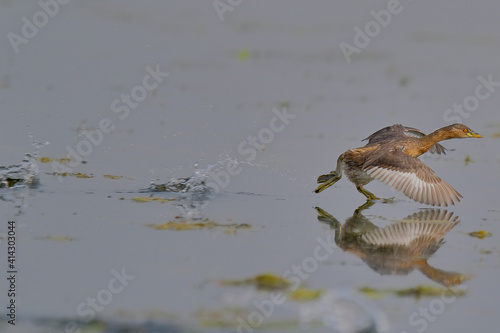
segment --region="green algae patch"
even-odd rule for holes
[[[381,298],[385,296],[412,297],[419,299],[425,297],[439,297],[446,294],[450,293],[456,296],[465,296],[465,290],[459,290],[448,288],[442,288],[431,286],[420,285],[412,288],[394,289],[396,288],[380,289],[375,289],[367,286],[357,289],[367,297],[373,299],[377,299]]]
[[[492,236],[492,234],[484,230],[480,230],[478,231],[470,232],[468,235],[472,237],[475,237],[480,239],[484,239],[484,238]]]
[[[135,197],[131,199],[132,201],[137,202],[155,202],[166,203],[171,201],[175,201],[175,199],[168,199],[157,197],[148,197],[142,196],[144,197]]]
[[[76,240],[76,238],[68,236],[64,236],[60,235],[54,236],[46,235],[48,236],[38,237],[33,238],[36,240],[48,240],[56,242],[70,242]]]
[[[285,289],[289,287],[291,283],[287,280],[276,275],[272,273],[264,273],[251,278],[236,280],[231,279],[225,280],[221,280],[220,284],[224,286],[254,286],[260,290],[280,290]]]
[[[240,229],[250,229],[251,226],[247,224],[221,224],[213,220],[208,219],[204,219],[196,222],[189,221],[178,218],[174,221],[170,221],[166,223],[162,224],[147,224],[146,226],[153,228],[157,230],[172,230],[176,231],[195,230],[212,229],[219,228],[223,228],[225,233],[230,234],[236,234],[236,231]]]
[[[313,301],[318,299],[322,296],[323,292],[322,290],[318,289],[316,290],[304,288],[300,288],[291,292],[286,296],[288,296],[290,300],[299,302],[308,301]]]

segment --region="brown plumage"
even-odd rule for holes
[[[354,183],[359,192],[363,194],[369,199],[379,199],[374,195],[362,187],[374,179],[378,180],[401,192],[408,197],[421,203],[439,206],[446,206],[460,200],[461,195],[446,182],[434,174],[433,170],[416,157],[428,151],[432,153],[445,154],[446,149],[437,142],[454,138],[482,137],[463,124],[455,124],[438,129],[428,135],[417,129],[400,125],[393,125],[382,129],[374,133],[364,140],[368,140],[367,144],[363,147],[349,150],[339,156],[336,169],[328,174],[319,176],[317,182],[321,184],[314,191],[318,193],[332,185],[342,177],[342,167],[350,181]]]

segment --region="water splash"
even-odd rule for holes
[[[195,166],[195,171],[190,177],[172,178],[167,182],[163,184],[157,184],[153,181],[150,185],[149,190],[155,192],[162,192],[179,193],[181,198],[177,198],[177,207],[180,211],[180,216],[190,220],[198,220],[204,218],[204,216],[202,212],[209,203],[211,199],[216,193],[215,189],[210,186],[211,182],[211,175],[217,167],[217,165],[209,165],[208,167],[200,169],[196,163]]]
[[[194,166],[195,170],[193,176],[182,178],[171,178],[167,183],[161,184],[156,184],[152,181],[149,189],[153,191],[181,193],[191,193],[206,194],[208,195],[218,193],[227,186],[227,184],[218,180],[216,175],[229,168],[236,169],[241,163],[235,159],[226,155],[222,157],[215,163],[203,168],[199,168],[198,162]],[[226,177],[231,177],[228,173]],[[229,178],[226,182],[229,183]]]
[[[36,162],[36,157],[37,152],[34,154],[26,154],[20,164],[18,164],[7,166],[0,166],[0,188],[11,188],[15,187],[36,186],[39,182],[39,170],[38,166]]]
[[[210,194],[214,193],[214,189],[207,185],[210,179],[208,173],[213,166],[210,166],[205,169],[198,169],[196,164],[194,173],[191,177],[172,178],[167,182],[163,184],[156,184],[152,181],[149,189],[153,191],[160,192],[185,193],[189,193]]]
[[[214,197],[226,188],[229,183],[232,176],[226,170],[236,170],[243,163],[232,157],[226,154],[220,156],[216,163],[209,165],[204,168],[199,168],[198,163],[195,164],[195,171],[190,177],[172,178],[167,182],[163,184],[156,184],[153,180],[148,190],[155,192],[161,192],[180,193],[181,199],[176,201],[180,203],[176,206],[180,209],[182,217],[192,220],[204,218],[202,211],[210,202]]]
[[[36,161],[40,149],[50,143],[47,141],[42,143],[35,142],[31,143],[34,149],[33,153],[27,153],[19,164],[16,164],[8,166],[0,166],[0,201],[9,202],[13,203],[16,209],[15,216],[22,214],[29,204],[29,199],[31,195],[31,189],[39,184],[39,168]],[[33,135],[29,134],[31,140]]]
[[[332,332],[347,333],[367,332],[380,333],[389,331],[389,321],[386,315],[376,304],[372,303],[348,290],[342,289],[338,290],[328,290],[318,301],[298,305],[298,312],[301,323],[306,324],[311,322],[316,319],[320,319],[326,327],[330,328]]]

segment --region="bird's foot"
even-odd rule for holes
[[[361,193],[367,197],[367,200],[380,200],[380,198],[379,198],[372,193],[365,189],[361,186],[357,186],[357,190]]]

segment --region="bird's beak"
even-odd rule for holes
[[[473,132],[469,132],[466,134],[470,137],[475,138],[483,138],[483,136],[477,133]]]

